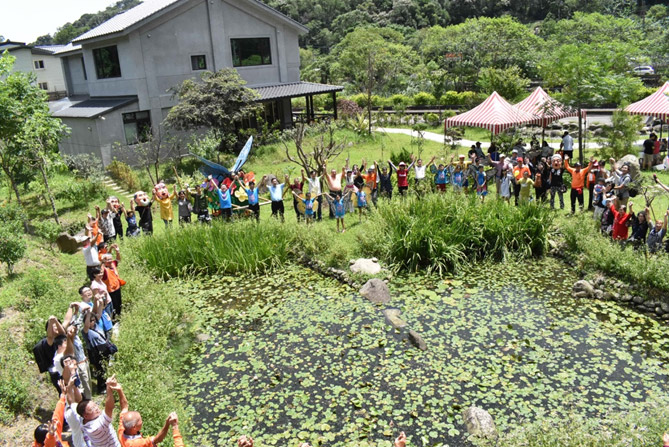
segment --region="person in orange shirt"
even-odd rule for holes
[[[570,197],[571,203],[571,211],[574,215],[576,201],[578,200],[580,210],[583,211],[584,203],[584,196],[583,191],[585,187],[585,180],[587,174],[594,162],[593,158],[587,168],[581,168],[580,162],[575,163],[572,168],[569,164],[569,158],[565,157],[565,169],[570,173],[572,178],[571,187],[571,193]]]
[[[110,253],[106,253],[101,256],[103,271],[102,281],[106,286],[114,308],[113,315],[114,318],[120,317],[122,305],[121,287],[125,285],[125,281],[120,278],[117,267],[121,259],[120,248],[114,243],[110,248]],[[116,257],[114,261],[111,252],[112,250],[116,252]]]
[[[122,447],[154,447],[165,439],[171,425],[173,430],[174,446],[183,445],[183,441],[179,432],[177,414],[174,412],[170,413],[161,429],[156,436],[148,437],[144,437],[140,434],[143,422],[139,412],[128,410],[128,402],[122,388],[121,384],[117,382],[110,387],[119,395],[120,417],[118,432],[118,437]]]
[[[59,445],[63,447],[70,447],[67,442],[62,440],[62,435],[64,420],[64,414],[67,394],[67,389],[63,380],[62,379],[58,382],[61,389],[61,394],[51,419],[48,424],[42,424],[35,429],[34,436],[33,447],[55,447]]]
[[[516,158],[516,164],[513,168],[512,172],[515,179],[514,189],[515,205],[518,206],[521,187],[521,181],[524,177],[524,172],[527,172],[531,177],[531,172],[529,167],[524,163],[524,158],[520,156]]]

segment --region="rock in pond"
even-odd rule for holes
[[[594,297],[594,288],[590,282],[583,280],[578,280],[573,286],[573,295],[580,298],[583,297]]]
[[[413,330],[410,329],[408,332],[408,338],[411,343],[418,348],[422,350],[426,350],[427,349],[427,345],[425,341],[420,334],[419,334]]]
[[[381,272],[381,266],[373,259],[361,258],[356,260],[352,265],[351,263],[350,270],[354,273],[360,273],[364,274],[373,275],[377,274]]]
[[[408,324],[400,318],[400,309],[384,309],[382,312],[389,324],[390,324],[395,328],[403,328]]]
[[[463,411],[462,415],[467,431],[469,434],[477,437],[493,439],[497,437],[497,430],[495,424],[491,415],[484,409],[473,406]]]
[[[374,303],[379,303],[384,304],[390,302],[391,297],[389,289],[386,283],[381,280],[377,278],[373,278],[366,282],[360,290],[360,294],[369,300]]]

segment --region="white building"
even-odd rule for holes
[[[60,45],[42,46],[31,46],[21,42],[8,41],[0,42],[0,54],[7,50],[10,54],[16,58],[13,67],[13,71],[18,71],[35,74],[36,84],[41,88],[49,93],[50,99],[56,99],[67,95],[67,90],[64,75],[60,58],[55,54],[65,46]]]

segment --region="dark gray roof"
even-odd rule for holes
[[[331,85],[306,82],[295,82],[297,83],[280,84],[253,88],[260,96],[260,101],[264,101],[276,99],[285,98],[304,96],[310,94],[317,94],[342,91],[344,86]]]
[[[71,43],[76,43],[95,38],[125,31],[130,27],[139,23],[159,12],[183,0],[144,0],[144,2],[134,7],[129,10],[115,16],[98,26],[75,38]],[[307,28],[258,0],[246,0],[274,14],[291,23],[304,32],[308,31]]]
[[[121,107],[138,101],[137,96],[126,96],[128,97],[94,98],[89,98],[79,102],[74,102],[69,106],[56,111],[51,110],[54,117],[63,118],[96,118]]]

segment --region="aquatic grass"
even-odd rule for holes
[[[623,247],[620,243],[615,243],[600,233],[596,224],[589,214],[573,218],[561,219],[559,227],[564,239],[567,249],[584,270],[598,270],[624,281],[649,288],[653,288],[665,292],[669,292],[669,278],[666,274],[669,269],[669,255],[662,251],[656,254],[648,255],[642,250],[636,251],[629,247]]]
[[[372,215],[376,230],[370,239],[362,242],[367,249],[374,251],[397,268],[412,271],[425,270],[442,274],[456,270],[465,264],[485,259],[504,260],[510,255],[523,256],[538,256],[544,253],[547,242],[547,235],[552,219],[550,211],[543,207],[532,205],[515,207],[492,197],[482,205],[474,195],[469,196],[450,192],[445,194],[435,194],[422,197],[397,198],[390,202],[380,202],[377,212]]]
[[[273,221],[265,221],[260,224],[251,221],[223,222],[215,221],[210,226],[190,225],[181,228],[176,227],[159,235],[140,238],[132,242],[132,249],[148,268],[163,278],[190,276],[204,274],[228,274],[264,272],[284,264],[289,257],[294,235],[290,227]]]

